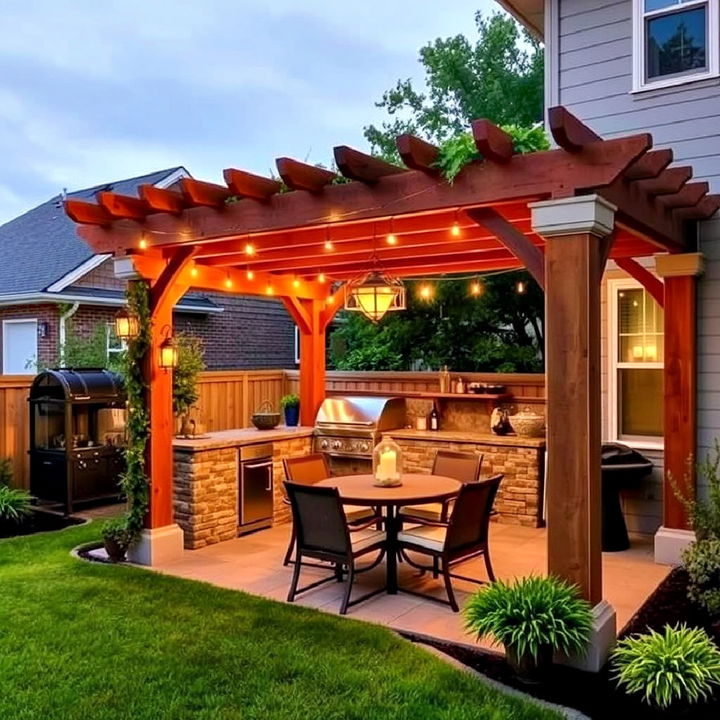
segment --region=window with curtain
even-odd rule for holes
[[[611,296],[614,305],[613,320],[611,330],[614,334],[610,379],[614,386],[610,390],[616,406],[610,410],[615,413],[614,422],[614,434],[618,440],[661,441],[663,433],[663,366],[664,350],[663,311],[648,292],[641,287],[616,285]]]

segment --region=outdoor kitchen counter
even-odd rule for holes
[[[208,433],[206,437],[195,439],[176,438],[173,442],[174,470],[173,497],[175,522],[183,529],[185,548],[193,549],[232,539],[238,534],[239,448],[248,445],[271,443],[272,447],[273,493],[273,523],[289,522],[290,508],[283,500],[284,459],[308,454],[311,450],[313,427],[279,427],[272,430],[260,431],[253,428],[228,430]]]
[[[213,449],[236,447],[258,443],[283,441],[298,438],[311,437],[314,428],[307,426],[289,427],[281,425],[271,430],[259,430],[252,428],[233,429],[207,433],[201,438],[174,438],[173,447],[175,451],[186,452],[202,452]]]
[[[482,478],[502,472],[504,478],[499,489],[495,507],[498,512],[495,518],[498,522],[535,527],[543,525],[543,513],[542,509],[545,456],[545,438],[521,438],[513,435],[507,436],[454,430],[424,431],[409,429],[384,431],[384,436],[393,438],[403,451],[403,468],[406,473],[429,473],[438,449],[465,452],[477,452],[483,454]]]

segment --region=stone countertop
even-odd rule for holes
[[[312,435],[314,428],[306,426],[290,427],[281,425],[271,430],[258,430],[254,427],[250,428],[234,429],[208,433],[203,437],[195,439],[179,438],[173,438],[173,450],[190,453],[230,447],[235,447],[266,442],[277,442],[297,438],[308,437]]]
[[[485,433],[449,430],[432,431],[428,430],[403,429],[385,431],[383,434],[393,438],[410,440],[429,441],[437,443],[447,442],[470,443],[509,447],[544,448],[546,443],[545,438],[525,438],[514,435],[499,436],[489,433]]]

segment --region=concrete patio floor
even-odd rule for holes
[[[289,535],[289,525],[281,525],[223,543],[185,552],[182,559],[155,567],[160,572],[246,592],[285,602],[293,569],[281,566]],[[394,629],[424,634],[455,642],[474,643],[475,639],[464,631],[461,614],[453,613],[448,606],[401,592],[394,596],[381,594],[350,608],[348,617],[378,623]],[[604,596],[616,609],[618,631],[623,627],[671,568],[653,563],[652,537],[644,536],[632,537],[632,548],[624,552],[603,554]],[[490,545],[493,564],[497,578],[505,579],[545,571],[546,530],[492,523]],[[295,603],[333,613],[338,612],[345,584],[332,582],[299,596]],[[427,576],[419,577],[417,571],[402,563],[399,567],[400,585],[445,598],[442,582]],[[353,594],[353,598],[384,584],[385,565],[359,576]],[[484,565],[481,559],[467,562],[457,569],[460,574],[486,579]],[[455,579],[454,585],[460,607],[477,586]],[[326,574],[313,568],[303,568],[301,587]]]

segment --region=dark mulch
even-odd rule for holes
[[[466,665],[495,680],[547,701],[576,709],[596,720],[623,720],[628,717],[634,720],[648,720],[675,716],[653,710],[640,700],[628,696],[616,688],[607,666],[599,673],[589,673],[554,665],[546,682],[540,685],[527,685],[518,680],[506,662],[503,656],[485,651],[438,641],[429,641],[408,635],[410,639],[430,644]],[[703,613],[690,604],[686,596],[687,574],[681,569],[675,569],[660,585],[622,631],[621,636],[644,632],[649,628],[660,630],[664,625],[680,622],[704,628],[720,645],[720,623],[714,623]],[[720,716],[720,693],[716,693],[712,701],[700,706],[694,706],[687,717],[697,720],[718,720]]]
[[[66,516],[41,510],[34,510],[33,514],[19,524],[12,522],[0,523],[0,539],[21,536],[31,535],[36,533],[59,530],[86,522],[81,518]]]

